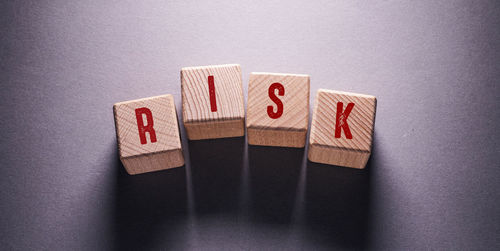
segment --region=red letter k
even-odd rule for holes
[[[343,127],[345,135],[347,139],[352,139],[352,134],[351,134],[349,126],[347,122],[348,117],[354,106],[354,103],[349,103],[346,108],[344,112],[343,109],[343,103],[338,101],[337,106],[336,120],[335,129],[335,138],[340,138],[341,136],[341,130]]]

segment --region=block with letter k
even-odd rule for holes
[[[308,157],[310,161],[327,164],[362,169],[364,168],[370,156],[372,144],[376,106],[376,99],[374,96],[344,92],[320,89],[317,94],[314,106],[310,136]]]

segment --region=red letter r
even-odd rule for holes
[[[141,107],[143,108],[139,108],[135,109],[136,116],[139,134],[141,144],[147,144],[146,136],[145,133],[148,132],[150,136],[151,143],[153,143],[157,141],[155,131],[153,127],[153,118],[150,109],[149,109],[145,107]],[[146,115],[147,125],[144,125],[143,114],[145,114]]]

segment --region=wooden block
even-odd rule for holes
[[[308,75],[266,73],[265,73],[251,73],[249,81],[248,94],[247,127],[248,139],[248,143],[254,145],[289,147],[303,147],[305,146],[309,115],[309,101],[310,79]]]
[[[193,140],[233,137],[239,137],[244,136],[244,103],[242,82],[240,65],[232,64],[234,65],[224,65],[193,67],[186,67],[181,70],[182,101],[183,109],[183,121],[188,135],[188,139]]]
[[[116,103],[113,107],[120,159],[129,174],[136,174],[166,169],[184,165],[184,160],[182,152],[179,130],[174,100],[172,95],[162,95],[148,98]]]
[[[314,106],[309,143],[309,148],[308,157],[310,161],[321,163],[356,168],[363,169],[368,161],[371,152],[376,106],[376,97],[372,96],[352,93],[320,89],[317,94]]]

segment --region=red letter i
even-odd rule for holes
[[[211,112],[217,112],[217,108],[215,91],[214,80],[214,76],[210,75],[212,76],[208,76],[209,95],[210,97]]]

